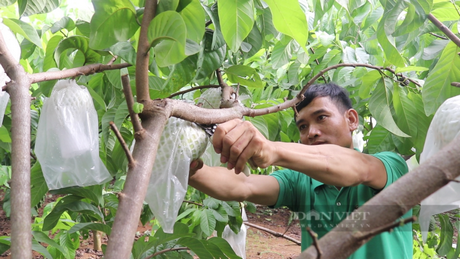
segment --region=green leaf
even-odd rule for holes
[[[179,12],[183,19],[186,25],[187,34],[187,38],[195,42],[199,43],[203,38],[205,31],[205,13],[203,9],[199,0],[181,0],[178,7],[183,9]],[[186,5],[184,6],[181,5]]]
[[[137,64],[136,63],[136,52],[134,48],[130,42],[118,42],[110,47],[110,51],[111,51],[116,55],[120,57],[127,62],[133,65]]]
[[[394,149],[394,145],[392,139],[392,135],[388,130],[384,128],[380,125],[377,125],[376,127],[372,129],[367,146],[369,153],[373,154],[374,153],[385,151],[390,151]]]
[[[188,237],[183,237],[185,238],[180,238],[177,242],[177,243],[189,248],[192,251],[199,257],[197,258],[214,258],[212,255],[206,248],[200,240]]]
[[[273,16],[273,23],[275,27],[278,31],[295,39],[299,44],[303,48],[305,48],[308,38],[308,26],[305,14],[301,9],[298,0],[289,0],[280,2],[276,0],[266,0],[265,2],[269,5],[271,12]]]
[[[163,84],[161,90],[162,90],[169,94],[173,93],[177,91],[184,86],[192,81],[195,76],[197,56],[191,56],[186,58],[186,59],[179,63],[169,67],[169,69],[164,69],[161,71],[168,75],[167,80]],[[156,96],[152,96],[153,99],[157,98]]]
[[[377,70],[373,70],[361,77],[362,84],[360,85],[359,92],[359,97],[363,99],[370,97],[370,93],[377,81],[382,78],[382,77],[381,73]]]
[[[46,258],[53,259],[53,258],[46,248],[44,247],[36,241],[32,240],[32,250],[36,251],[43,255]]]
[[[437,254],[440,256],[444,256],[451,250],[452,246],[452,238],[454,233],[452,223],[451,223],[448,215],[444,214],[438,214],[438,217],[441,224],[441,232],[440,241],[438,246],[436,249]]]
[[[393,96],[393,106],[395,110],[397,119],[396,121],[401,130],[408,133],[413,137],[417,137],[417,113],[420,112],[416,110],[415,107],[411,101],[407,96],[407,90],[395,84],[393,88],[394,89]]]
[[[262,35],[258,28],[256,24],[254,24],[254,25],[248,36],[244,41],[244,42],[248,43],[251,47],[252,48],[248,51],[247,52],[247,56],[248,58],[253,56],[259,51],[262,46],[263,40]]]
[[[225,71],[227,75],[229,80],[234,83],[240,83],[240,84],[248,87],[252,87],[256,88],[263,87],[264,84],[259,75],[255,69],[248,66],[242,65],[235,65],[226,69]]]
[[[0,141],[7,143],[11,143],[11,138],[8,130],[3,124],[0,128]]]
[[[411,66],[406,66],[408,67],[403,67],[399,68],[401,67],[396,68],[395,72],[398,73],[406,72],[410,71],[414,71],[419,72],[427,71],[430,69],[425,67]]]
[[[5,0],[0,2],[0,7],[3,7],[8,6],[13,4],[18,0]],[[1,254],[2,254],[1,250],[0,253]]]
[[[274,47],[273,50],[271,59],[273,60],[272,65],[273,69],[277,69],[287,64],[290,60],[292,56],[291,43],[291,38],[289,37],[285,37],[284,39],[277,42]]]
[[[417,116],[417,135],[414,139],[413,137],[414,143],[414,148],[415,146],[417,152],[417,156],[419,156],[423,149],[426,136],[431,120],[433,116],[434,115],[428,116],[423,112],[419,112],[425,110],[424,109],[424,105],[422,100],[422,96],[419,94],[415,94],[411,92],[409,92],[408,97],[412,103],[413,105],[415,110],[418,111],[416,114]]]
[[[460,51],[460,47],[456,46],[453,42],[449,42],[443,51],[439,60],[435,66],[430,72],[425,82],[422,92],[423,101],[425,105],[425,113],[428,115],[434,114],[440,105],[447,99],[460,94],[460,88],[450,86],[451,82],[460,82],[460,56],[456,54]]]
[[[438,2],[433,5],[433,9],[430,13],[442,22],[447,21],[458,21],[459,17],[458,11],[452,2],[448,1],[442,1]]]
[[[215,32],[210,31],[206,31],[205,34],[203,48],[198,57],[197,66],[197,70],[195,80],[200,80],[206,78],[218,68],[221,66],[224,61],[226,52],[226,45],[224,44],[221,45],[221,42],[226,43],[223,39],[222,35]],[[216,45],[214,49],[213,44],[214,35],[216,38]]]
[[[399,67],[405,67],[405,62],[401,55],[399,51],[394,44],[394,39],[391,35],[393,34],[396,25],[397,19],[402,11],[406,8],[405,1],[397,1],[395,5],[391,7],[390,0],[385,7],[385,12],[382,19],[379,23],[377,31],[377,36],[378,40],[384,51],[387,61]]]
[[[254,22],[254,6],[252,0],[236,0],[232,1],[222,0],[218,0],[218,12],[221,28],[222,33],[225,40],[230,48],[233,52],[237,52],[240,46],[243,41],[249,34],[253,26]]]
[[[111,233],[111,227],[105,224],[101,223],[87,222],[89,223],[79,223],[73,226],[68,232],[70,234],[74,233],[78,231],[82,231],[87,230],[85,231],[91,230],[95,230],[100,231],[105,233],[109,236]]]
[[[158,65],[162,67],[173,65],[182,61],[186,57],[185,53],[186,35],[186,25],[181,15],[174,11],[166,11],[156,16],[150,23],[148,31],[148,39],[155,51],[155,59]]]
[[[20,20],[14,19],[3,18],[3,23],[9,27],[10,28],[12,32],[17,33],[21,35],[25,38],[33,43],[40,48],[44,48],[42,46],[41,40],[37,32],[31,25]]]
[[[61,5],[59,0],[18,0],[19,11],[19,15],[22,16],[29,16],[35,14],[43,13],[47,13],[52,11]]]
[[[70,31],[74,29],[75,28],[75,24],[73,20],[69,17],[63,17],[58,21],[54,23],[50,29],[53,34],[63,29],[65,29],[68,31]]]
[[[136,102],[135,102],[133,106],[133,110],[134,112],[140,114],[138,113],[142,113],[144,106],[143,104]]]
[[[32,231],[32,234],[34,238],[37,242],[44,243],[56,248],[57,249],[64,255],[66,254],[66,250],[52,239],[48,237],[45,233],[37,231]]]
[[[375,89],[369,101],[369,109],[371,113],[380,125],[381,125],[392,133],[398,136],[405,137],[411,137],[400,130],[393,119],[389,104],[390,96],[386,88],[385,83],[383,79],[381,79]]]
[[[47,45],[46,47],[46,51],[44,60],[43,69],[45,72],[52,68],[58,67],[54,59],[54,52],[57,47],[63,38],[63,37],[59,35],[55,35],[49,40]],[[45,94],[46,95],[46,92],[51,92],[51,90],[45,92],[42,90]]]
[[[89,44],[93,49],[104,49],[109,47],[118,42],[127,41],[135,34],[139,27],[136,18],[136,12],[132,3],[128,0],[106,0],[104,1],[93,1],[95,12],[91,20],[91,30]]]
[[[99,220],[102,220],[104,216],[100,210],[95,206],[85,202],[81,201],[76,201],[69,203],[58,203],[54,209],[45,217],[43,225],[43,231],[51,230],[58,222],[62,214],[63,213],[68,210],[70,211],[82,213],[89,215],[94,216]]]
[[[215,228],[216,224],[216,220],[212,211],[213,210],[207,209],[205,209],[201,214],[200,226],[204,234],[208,235],[206,236],[211,236]]]
[[[61,41],[58,45],[56,49],[54,54],[54,58],[59,67],[62,67],[60,63],[61,57],[62,54],[66,54],[68,49],[77,49],[81,51],[84,55],[85,59],[85,64],[97,63],[100,58],[99,54],[93,50],[89,48],[88,42],[88,38],[81,36],[71,36]]]
[[[216,199],[211,197],[207,197],[207,198],[203,200],[203,205],[211,209],[217,209],[221,203],[222,202]]]
[[[31,207],[36,207],[46,194],[48,190],[48,188],[39,163],[38,161],[32,166],[31,171],[31,176],[30,174],[31,179]]]
[[[76,196],[89,199],[95,203],[95,204],[103,206],[104,205],[103,201],[102,192],[102,186],[100,185],[94,185],[96,186],[80,187],[69,187],[51,191],[52,194],[72,194]]]
[[[217,246],[221,249],[222,252],[224,252],[227,258],[241,258],[237,255],[236,255],[232,248],[227,241],[227,240],[224,239],[219,237],[213,237],[207,240],[207,241]]]

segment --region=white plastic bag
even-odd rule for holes
[[[50,98],[44,100],[38,125],[35,152],[42,168],[43,174],[49,189],[57,189],[74,186],[87,186],[100,184],[109,180],[112,178],[99,156],[98,116],[93,104],[91,96],[86,87],[78,85],[74,80],[61,80],[56,83],[51,94]]]
[[[190,164],[192,160],[201,156],[205,149],[209,140],[204,130],[193,123],[173,117],[171,117],[166,125],[160,140],[159,146],[148,188],[145,200],[162,227],[165,233],[172,233],[175,221],[187,190]]]
[[[3,23],[1,18],[0,20],[0,31],[6,44],[8,49],[16,61],[19,61],[21,54],[21,49],[19,44],[16,38],[9,28],[5,25]],[[10,81],[10,79],[6,74],[4,69],[0,64],[0,87],[3,87],[6,83]]]
[[[440,106],[434,116],[427,133],[423,151],[420,157],[420,164],[421,164],[435,154],[454,139],[456,136],[460,135],[460,95],[448,99]],[[445,212],[453,209],[460,208],[460,184],[455,182],[451,182],[429,196],[421,202],[421,207],[419,217],[419,221],[422,233],[423,240],[426,241],[430,218],[436,214]],[[460,176],[455,179],[460,181]]]
[[[248,227],[244,224],[247,220],[247,216],[246,215],[244,207],[242,210],[243,223],[241,226],[240,230],[238,234],[235,234],[231,228],[227,225],[224,229],[222,236],[230,245],[234,251],[234,252],[243,259],[247,258],[246,257],[246,247],[245,249],[247,232]]]

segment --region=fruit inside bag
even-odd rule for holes
[[[99,157],[99,148],[98,117],[88,90],[83,86],[78,85],[74,80],[61,80],[56,83],[51,94],[50,98],[44,100],[38,125],[35,152],[40,163],[47,185],[50,190],[74,186],[89,186],[103,183],[111,179],[112,177]]]
[[[187,190],[190,164],[192,160],[200,157],[203,153],[209,140],[204,130],[199,127],[195,124],[178,118],[171,117],[166,125],[160,140],[158,151],[156,157],[145,200],[148,204],[155,217],[159,222],[165,233],[172,233],[175,221]]]
[[[435,154],[449,143],[456,137],[460,135],[460,95],[448,99],[440,106],[434,116],[427,133],[423,151],[420,157],[420,164],[421,164]],[[451,182],[429,196],[421,202],[421,207],[419,216],[419,220],[422,233],[423,241],[426,241],[430,219],[433,215],[460,208],[460,184],[455,182]],[[460,176],[455,179],[460,181]]]

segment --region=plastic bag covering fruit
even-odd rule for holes
[[[38,125],[35,151],[42,168],[43,174],[49,189],[57,189],[74,186],[87,186],[100,184],[109,180],[112,178],[99,156],[99,148],[98,117],[88,90],[83,86],[78,85],[74,80],[61,80],[56,83],[51,94],[50,98],[44,100]]]
[[[218,109],[220,108],[222,96],[222,91],[220,87],[218,88],[211,88],[202,93],[200,97],[198,99],[198,103],[203,103],[202,108]]]
[[[439,107],[434,116],[427,133],[423,151],[420,157],[420,164],[421,164],[435,154],[449,143],[456,137],[460,135],[460,95],[448,99]],[[454,209],[460,208],[460,184],[455,182],[451,182],[429,196],[421,202],[421,208],[419,216],[419,220],[422,232],[423,241],[426,241],[429,224],[429,221],[432,215],[445,212]],[[455,179],[460,181],[460,176]]]
[[[189,173],[189,168],[191,161],[200,157],[206,149],[209,139],[204,130],[199,127],[194,123],[173,117],[169,118],[161,137],[147,193],[145,200],[162,227],[165,233],[172,233],[175,221],[187,190]]]
[[[240,230],[237,235],[233,230],[228,226],[230,225],[226,225],[222,234],[222,238],[224,238],[230,245],[234,251],[234,252],[243,259],[247,258],[246,257],[246,252],[245,248],[247,232],[248,227],[243,223],[248,221],[247,218],[246,213],[244,208],[242,208],[242,214],[243,222],[241,226]]]

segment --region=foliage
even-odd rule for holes
[[[426,19],[430,12],[458,35],[459,6],[457,1],[333,0],[267,1],[251,0],[225,1],[173,0],[159,2],[156,15],[148,27],[148,40],[150,45],[149,86],[151,98],[165,98],[176,92],[201,85],[219,84],[214,72],[220,68],[225,82],[239,88],[239,99],[245,106],[260,109],[279,104],[295,96],[310,79],[328,67],[344,63],[353,65],[328,70],[317,81],[335,82],[349,90],[353,105],[360,115],[360,128],[366,139],[365,152],[392,150],[404,155],[420,155],[429,124],[435,111],[445,99],[460,94],[460,89],[452,87],[449,83],[460,81],[460,66],[459,47],[443,36],[443,32]],[[0,3],[0,12],[4,22],[16,35],[22,50],[20,63],[28,73],[62,70],[95,63],[107,63],[116,55],[115,64],[126,62],[134,65],[125,70],[108,70],[101,73],[79,76],[77,80],[89,89],[98,113],[100,134],[100,157],[114,178],[113,184],[81,188],[70,188],[54,192],[65,196],[53,205],[47,205],[44,217],[35,217],[34,240],[49,244],[47,249],[37,247],[49,258],[71,258],[79,245],[78,234],[87,237],[88,230],[93,229],[109,233],[118,204],[117,193],[122,190],[128,163],[122,146],[109,129],[109,122],[113,121],[129,146],[133,141],[134,135],[122,89],[121,74],[129,73],[134,91],[136,56],[141,20],[144,13],[144,0],[121,0],[93,1],[94,15],[72,6],[69,0],[8,0]],[[219,237],[207,239],[216,229],[218,237],[227,223],[237,232],[241,223],[240,206],[237,202],[222,202],[208,197],[190,188],[186,200],[199,204],[183,203],[173,235],[164,234],[152,218],[152,213],[145,209],[141,219],[143,223],[151,222],[156,230],[150,237],[144,236],[134,243],[133,258],[144,258],[161,250],[186,245],[196,255],[205,257],[234,256]],[[459,254],[452,246],[453,226],[458,229],[458,222],[451,223],[444,214],[439,219],[441,230],[433,231],[427,244],[421,244],[419,230],[413,225],[417,238],[414,254],[420,258],[439,256],[455,257]],[[299,138],[292,111],[285,111],[247,119],[254,123],[267,138],[274,141],[297,142]],[[2,163],[0,186],[7,189],[11,162],[11,115],[8,106],[0,133],[0,156]],[[45,81],[31,86],[32,102],[32,151],[34,146],[36,127],[44,98],[49,97],[55,81]],[[32,190],[32,207],[40,206],[47,189],[38,161],[32,158],[31,186]],[[173,98],[192,100],[198,98],[204,90],[196,90]],[[0,240],[0,249],[10,245],[3,236]],[[46,236],[58,229],[60,233],[52,239]],[[274,169],[253,171],[262,174]],[[369,64],[375,68],[359,66],[355,64]],[[388,66],[391,70],[375,69]],[[142,107],[137,106],[136,112],[142,112]],[[7,211],[8,201],[2,204]]]

